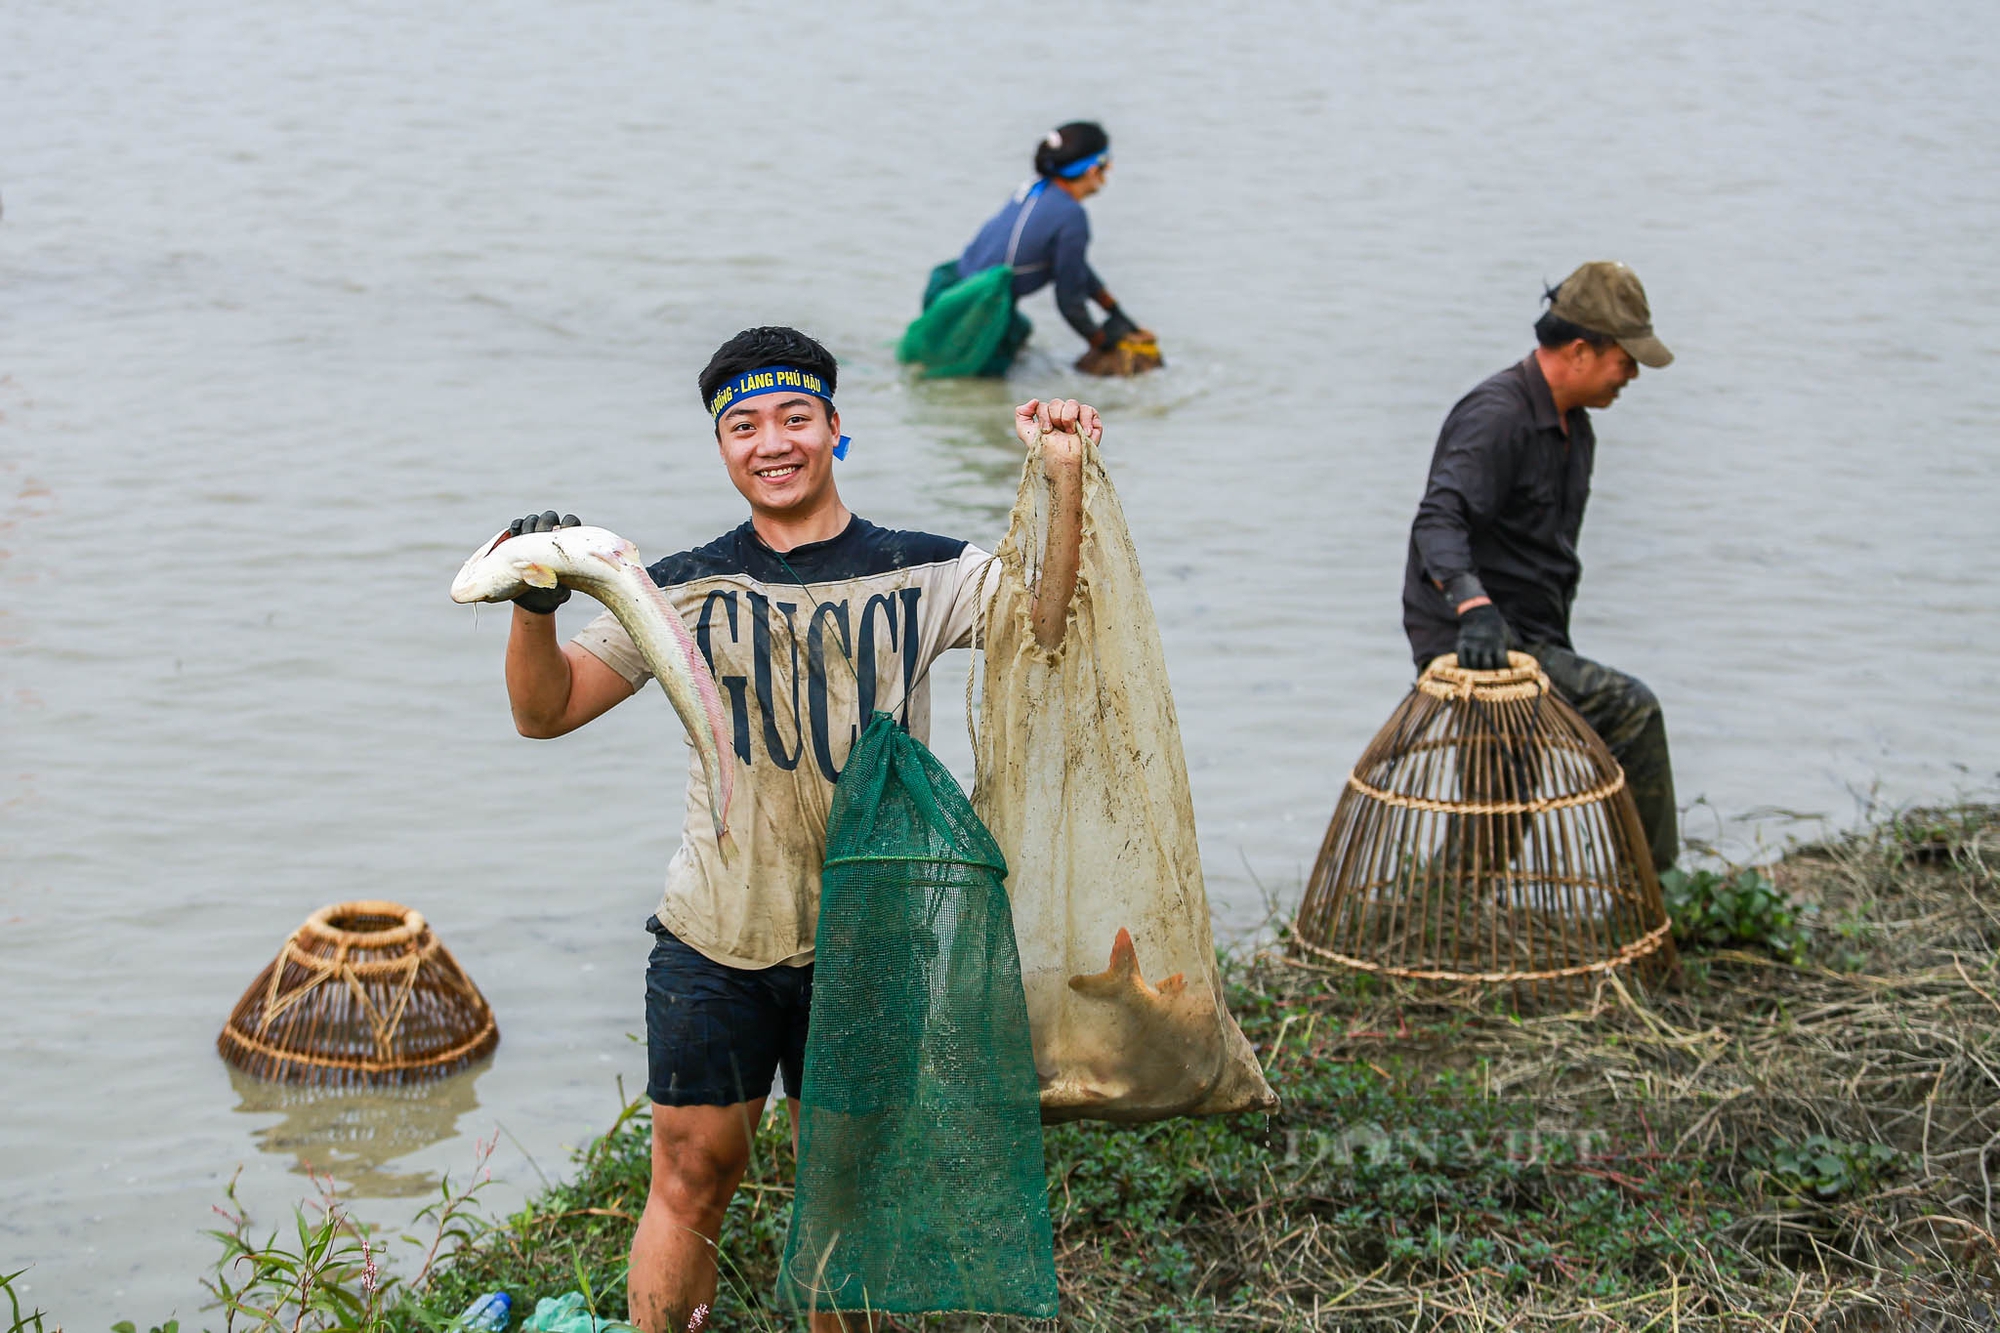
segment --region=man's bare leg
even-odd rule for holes
[[[748,1167],[754,1131],[765,1104],[762,1098],[727,1107],[652,1105],[651,1177],[648,1197],[631,1247],[627,1306],[631,1321],[646,1333],[680,1333],[707,1328],[717,1285],[716,1242],[727,1206]]]
[[[816,1311],[810,1315],[810,1333],[892,1333],[896,1327],[887,1315],[869,1315],[858,1312]],[[797,1097],[787,1098],[787,1107],[790,1115],[795,1163],[798,1155],[798,1140],[801,1108]]]

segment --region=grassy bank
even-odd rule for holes
[[[1427,999],[1267,953],[1231,969],[1232,1005],[1286,1101],[1282,1114],[1120,1127],[1087,1124],[1051,1128],[1045,1143],[1066,1329],[1991,1329],[1997,1277],[1993,1187],[2000,1149],[2000,810],[1965,807],[1911,814],[1862,833],[1792,852],[1769,876],[1681,883],[1681,918],[1714,943],[1686,949],[1680,984],[1643,996],[1610,982],[1577,1011],[1517,1016],[1490,1002]],[[624,1252],[645,1192],[648,1126],[637,1108],[580,1156],[573,1180],[485,1227],[390,1322],[415,1329],[495,1286],[522,1296],[589,1286],[604,1311],[622,1311]],[[789,1202],[789,1155],[776,1120],[765,1122],[750,1183],[731,1208],[722,1245],[729,1276],[716,1327],[786,1326],[766,1313]]]

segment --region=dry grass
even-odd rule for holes
[[[1527,1133],[1568,1136],[1584,1150],[1552,1170],[1596,1173],[1652,1218],[1699,1218],[1709,1203],[1728,1220],[1682,1230],[1677,1243],[1626,1267],[1614,1298],[1597,1298],[1589,1270],[1551,1265],[1524,1286],[1464,1264],[1365,1266],[1340,1226],[1300,1215],[1297,1196],[1278,1191],[1218,1220],[1210,1236],[1227,1239],[1229,1271],[1281,1275],[1243,1304],[1257,1326],[1473,1329],[1995,1329],[1996,1181],[2000,1160],[2000,810],[1966,807],[1911,812],[1874,830],[1796,850],[1772,871],[1780,888],[1811,909],[1815,944],[1804,968],[1746,949],[1688,954],[1676,982],[1647,996],[1611,980],[1578,1010],[1514,1016],[1487,999],[1378,988],[1275,953],[1257,958],[1244,984],[1277,1000],[1291,1027],[1271,1060],[1282,1076],[1302,1016],[1315,1026],[1304,1057],[1373,1067],[1412,1096],[1457,1072],[1463,1094],[1528,1108]],[[1755,1156],[1811,1137],[1898,1149],[1897,1165],[1827,1200],[1786,1188]],[[1304,1103],[1291,1087],[1287,1116],[1310,1123],[1338,1106]]]

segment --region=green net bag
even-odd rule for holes
[[[1015,311],[1012,267],[998,264],[945,287],[926,303],[924,311],[907,327],[896,352],[900,361],[920,365],[928,377],[960,377],[1002,374],[1029,330],[1028,321]],[[934,273],[932,290],[938,286]]]
[[[797,1191],[778,1284],[779,1299],[800,1309],[901,1312],[960,1311],[1052,1317],[1058,1309],[1036,1074],[1001,853],[951,776],[928,750],[879,711],[854,747],[836,786],[829,819],[800,1114]]]

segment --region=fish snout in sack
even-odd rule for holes
[[[1222,996],[1184,758],[1160,637],[1118,499],[1094,443],[1082,442],[1083,530],[1079,573],[1064,641],[1051,653],[1034,638],[1031,610],[1050,506],[1039,438],[1030,450],[985,612],[982,698],[977,712],[975,808],[1004,854],[1044,1118],[1130,1121],[1275,1108],[1278,1102]]]

